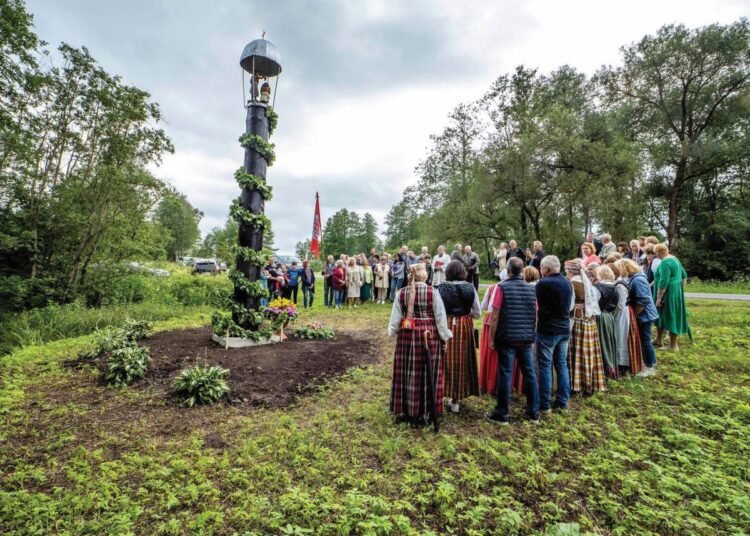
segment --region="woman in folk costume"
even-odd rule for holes
[[[495,293],[498,284],[493,284],[487,289],[479,308],[487,311],[483,321],[480,343],[479,384],[480,393],[495,395],[498,370],[499,357],[496,349],[492,348],[493,332],[493,324],[496,329],[499,318],[499,312],[502,305],[502,293]],[[523,376],[516,360],[514,361],[512,387],[515,392],[522,393]]]
[[[439,292],[425,284],[427,276],[424,264],[419,263],[410,267],[411,277],[410,285],[397,291],[388,328],[389,336],[398,336],[394,357],[392,385],[390,400],[390,409],[396,416],[398,420],[406,420],[415,424],[424,424],[430,403],[428,399],[428,378],[425,360],[431,358],[434,384],[433,389],[437,403],[437,412],[442,414],[442,401],[443,394],[445,341],[449,340],[452,335],[448,327],[446,312]],[[429,331],[429,354],[424,344],[424,331]]]
[[[605,370],[608,378],[615,379],[619,377],[619,373],[617,361],[617,327],[615,321],[615,314],[621,311],[620,299],[615,282],[615,276],[610,266],[604,265],[597,268],[597,282],[596,287],[600,294],[599,305],[601,313],[597,320],[597,325]]]
[[[450,399],[450,407],[453,412],[459,412],[459,402],[467,397],[479,395],[478,369],[473,320],[481,315],[479,300],[473,284],[466,282],[466,269],[461,261],[451,260],[446,269],[446,282],[436,287],[442,298],[448,318],[448,323],[453,335],[447,345],[445,363],[445,391],[444,396]]]
[[[643,369],[643,352],[638,329],[637,316],[635,310],[636,303],[632,298],[632,294],[630,291],[630,280],[636,273],[640,272],[640,267],[636,263],[629,259],[620,259],[614,265],[619,271],[622,278],[622,282],[628,290],[627,304],[628,324],[627,344],[628,350],[628,360],[626,364],[629,374],[635,374],[640,373]]]
[[[604,265],[609,267],[613,272],[615,279],[615,289],[617,293],[618,300],[618,304],[613,314],[615,325],[616,351],[615,357],[618,369],[618,376],[625,374],[630,368],[629,331],[630,333],[630,312],[627,304],[629,292],[627,284],[620,271],[615,261]],[[640,345],[639,344],[634,348],[637,356],[640,352]],[[618,254],[614,253],[609,256],[611,257]]]
[[[587,276],[585,267],[581,259],[565,261],[565,270],[574,288],[575,306],[573,313],[572,330],[568,353],[568,366],[571,376],[571,391],[576,392],[582,392],[587,395],[606,390],[606,383],[601,350],[597,328],[596,317],[600,315],[598,291],[594,288]]]

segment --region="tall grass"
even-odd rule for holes
[[[146,274],[132,274],[114,282],[101,307],[91,308],[80,302],[28,310],[20,313],[0,315],[0,356],[20,348],[66,338],[85,335],[105,326],[120,326],[130,318],[140,320],[159,321],[172,318],[192,316],[202,313],[207,314],[227,300],[231,292],[231,284],[225,275],[210,275],[192,276],[182,270],[169,277],[156,277]]]

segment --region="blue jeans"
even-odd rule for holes
[[[526,413],[531,418],[536,420],[539,416],[539,393],[532,353],[531,344],[519,346],[504,346],[498,349],[499,360],[497,388],[497,403],[492,417],[507,422],[509,418],[509,408],[514,358],[518,356],[523,373],[523,390],[526,395],[527,401]]]
[[[308,287],[304,284],[302,288],[303,290],[303,305],[305,308],[312,307],[314,298],[314,287]]]
[[[324,286],[324,305],[327,307],[333,307],[335,303],[335,292],[333,286]]]
[[[337,288],[335,291],[335,303],[338,307],[339,306],[343,305],[347,291],[346,289],[338,290]]]
[[[391,293],[390,298],[392,302],[395,301],[396,297],[396,293],[400,290],[402,286],[403,278],[393,278],[391,281]]]
[[[557,378],[556,405],[562,408],[566,408],[570,394],[570,380],[567,362],[569,335],[546,335],[538,333],[536,337],[536,352],[539,370],[540,410],[547,410],[551,408],[552,373],[553,364]]]
[[[656,364],[656,355],[652,340],[652,329],[653,321],[637,321],[641,345],[642,347],[644,367],[654,367]]]

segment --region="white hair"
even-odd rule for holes
[[[547,255],[541,260],[540,267],[542,269],[548,269],[552,273],[559,273],[561,266],[559,259],[554,255]]]

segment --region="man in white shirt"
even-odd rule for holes
[[[445,252],[445,246],[441,244],[438,248],[438,253],[432,260],[433,275],[432,282],[433,286],[437,286],[445,281],[445,269],[451,258]]]

